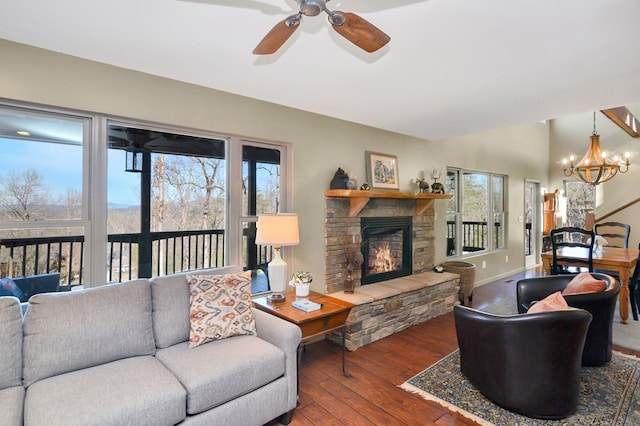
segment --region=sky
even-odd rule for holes
[[[82,149],[80,145],[50,143],[18,139],[0,138],[0,178],[4,178],[10,173],[21,174],[29,170],[35,170],[42,176],[48,191],[55,196],[64,196],[68,189],[82,191],[82,171],[80,165],[82,165]],[[140,187],[140,174],[124,172],[125,164],[125,152],[120,150],[108,150],[108,173],[109,203],[125,206],[139,205]]]

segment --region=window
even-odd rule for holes
[[[596,193],[595,186],[579,181],[564,181],[564,190],[566,198],[566,217],[565,222],[566,226],[585,228],[586,214],[595,210],[595,201]]]
[[[506,177],[502,175],[447,168],[446,191],[454,196],[447,203],[447,256],[455,256],[504,248],[506,239],[505,222],[505,195]]]
[[[270,250],[254,246],[255,222],[259,213],[287,211],[291,208],[287,188],[291,177],[286,163],[292,159],[288,144],[245,140],[236,137],[125,120],[62,110],[46,110],[3,102],[0,106],[0,220],[0,277],[60,272],[62,285],[113,282],[231,264],[251,269],[270,260]],[[138,154],[142,168],[132,172],[126,159],[129,154]]]
[[[141,125],[118,122],[108,122],[108,174],[107,178],[108,232],[108,280],[117,282],[140,277],[149,277],[184,271],[223,266],[226,213],[226,138],[196,135],[150,125]],[[139,154],[141,164],[135,173],[125,159]]]
[[[61,284],[65,285],[81,283],[84,266],[83,248],[88,222],[87,192],[88,178],[83,165],[88,157],[87,139],[91,128],[91,119],[80,115],[64,114],[53,111],[38,111],[16,106],[0,105],[0,210],[0,277],[32,275],[47,273],[59,273]]]

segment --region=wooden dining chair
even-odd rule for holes
[[[595,224],[594,228],[595,234],[601,236],[606,239],[608,246],[626,248],[628,248],[630,231],[630,225],[618,222],[604,222]]]
[[[594,231],[584,229],[576,227],[563,227],[550,230],[550,236],[552,247],[552,261],[550,271],[551,275],[566,274],[570,273],[573,274],[580,272],[585,268],[590,272],[593,272],[593,246],[595,238]],[[577,258],[561,253],[562,248],[584,248],[587,254],[586,258]]]

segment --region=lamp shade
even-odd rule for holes
[[[299,236],[298,218],[297,214],[283,213],[281,214],[264,214],[258,215],[257,230],[256,239],[255,243],[260,245],[283,246],[297,245],[300,241]]]

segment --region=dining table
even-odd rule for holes
[[[619,297],[619,307],[621,322],[627,325],[629,314],[629,282],[638,259],[639,251],[638,249],[603,246],[598,250],[593,250],[593,270],[613,271],[617,272],[621,286]],[[561,247],[557,253],[563,257],[569,257],[587,262],[588,258],[588,249],[577,247]],[[543,268],[546,274],[550,275],[551,266],[553,255],[553,250],[542,252],[542,258]]]

